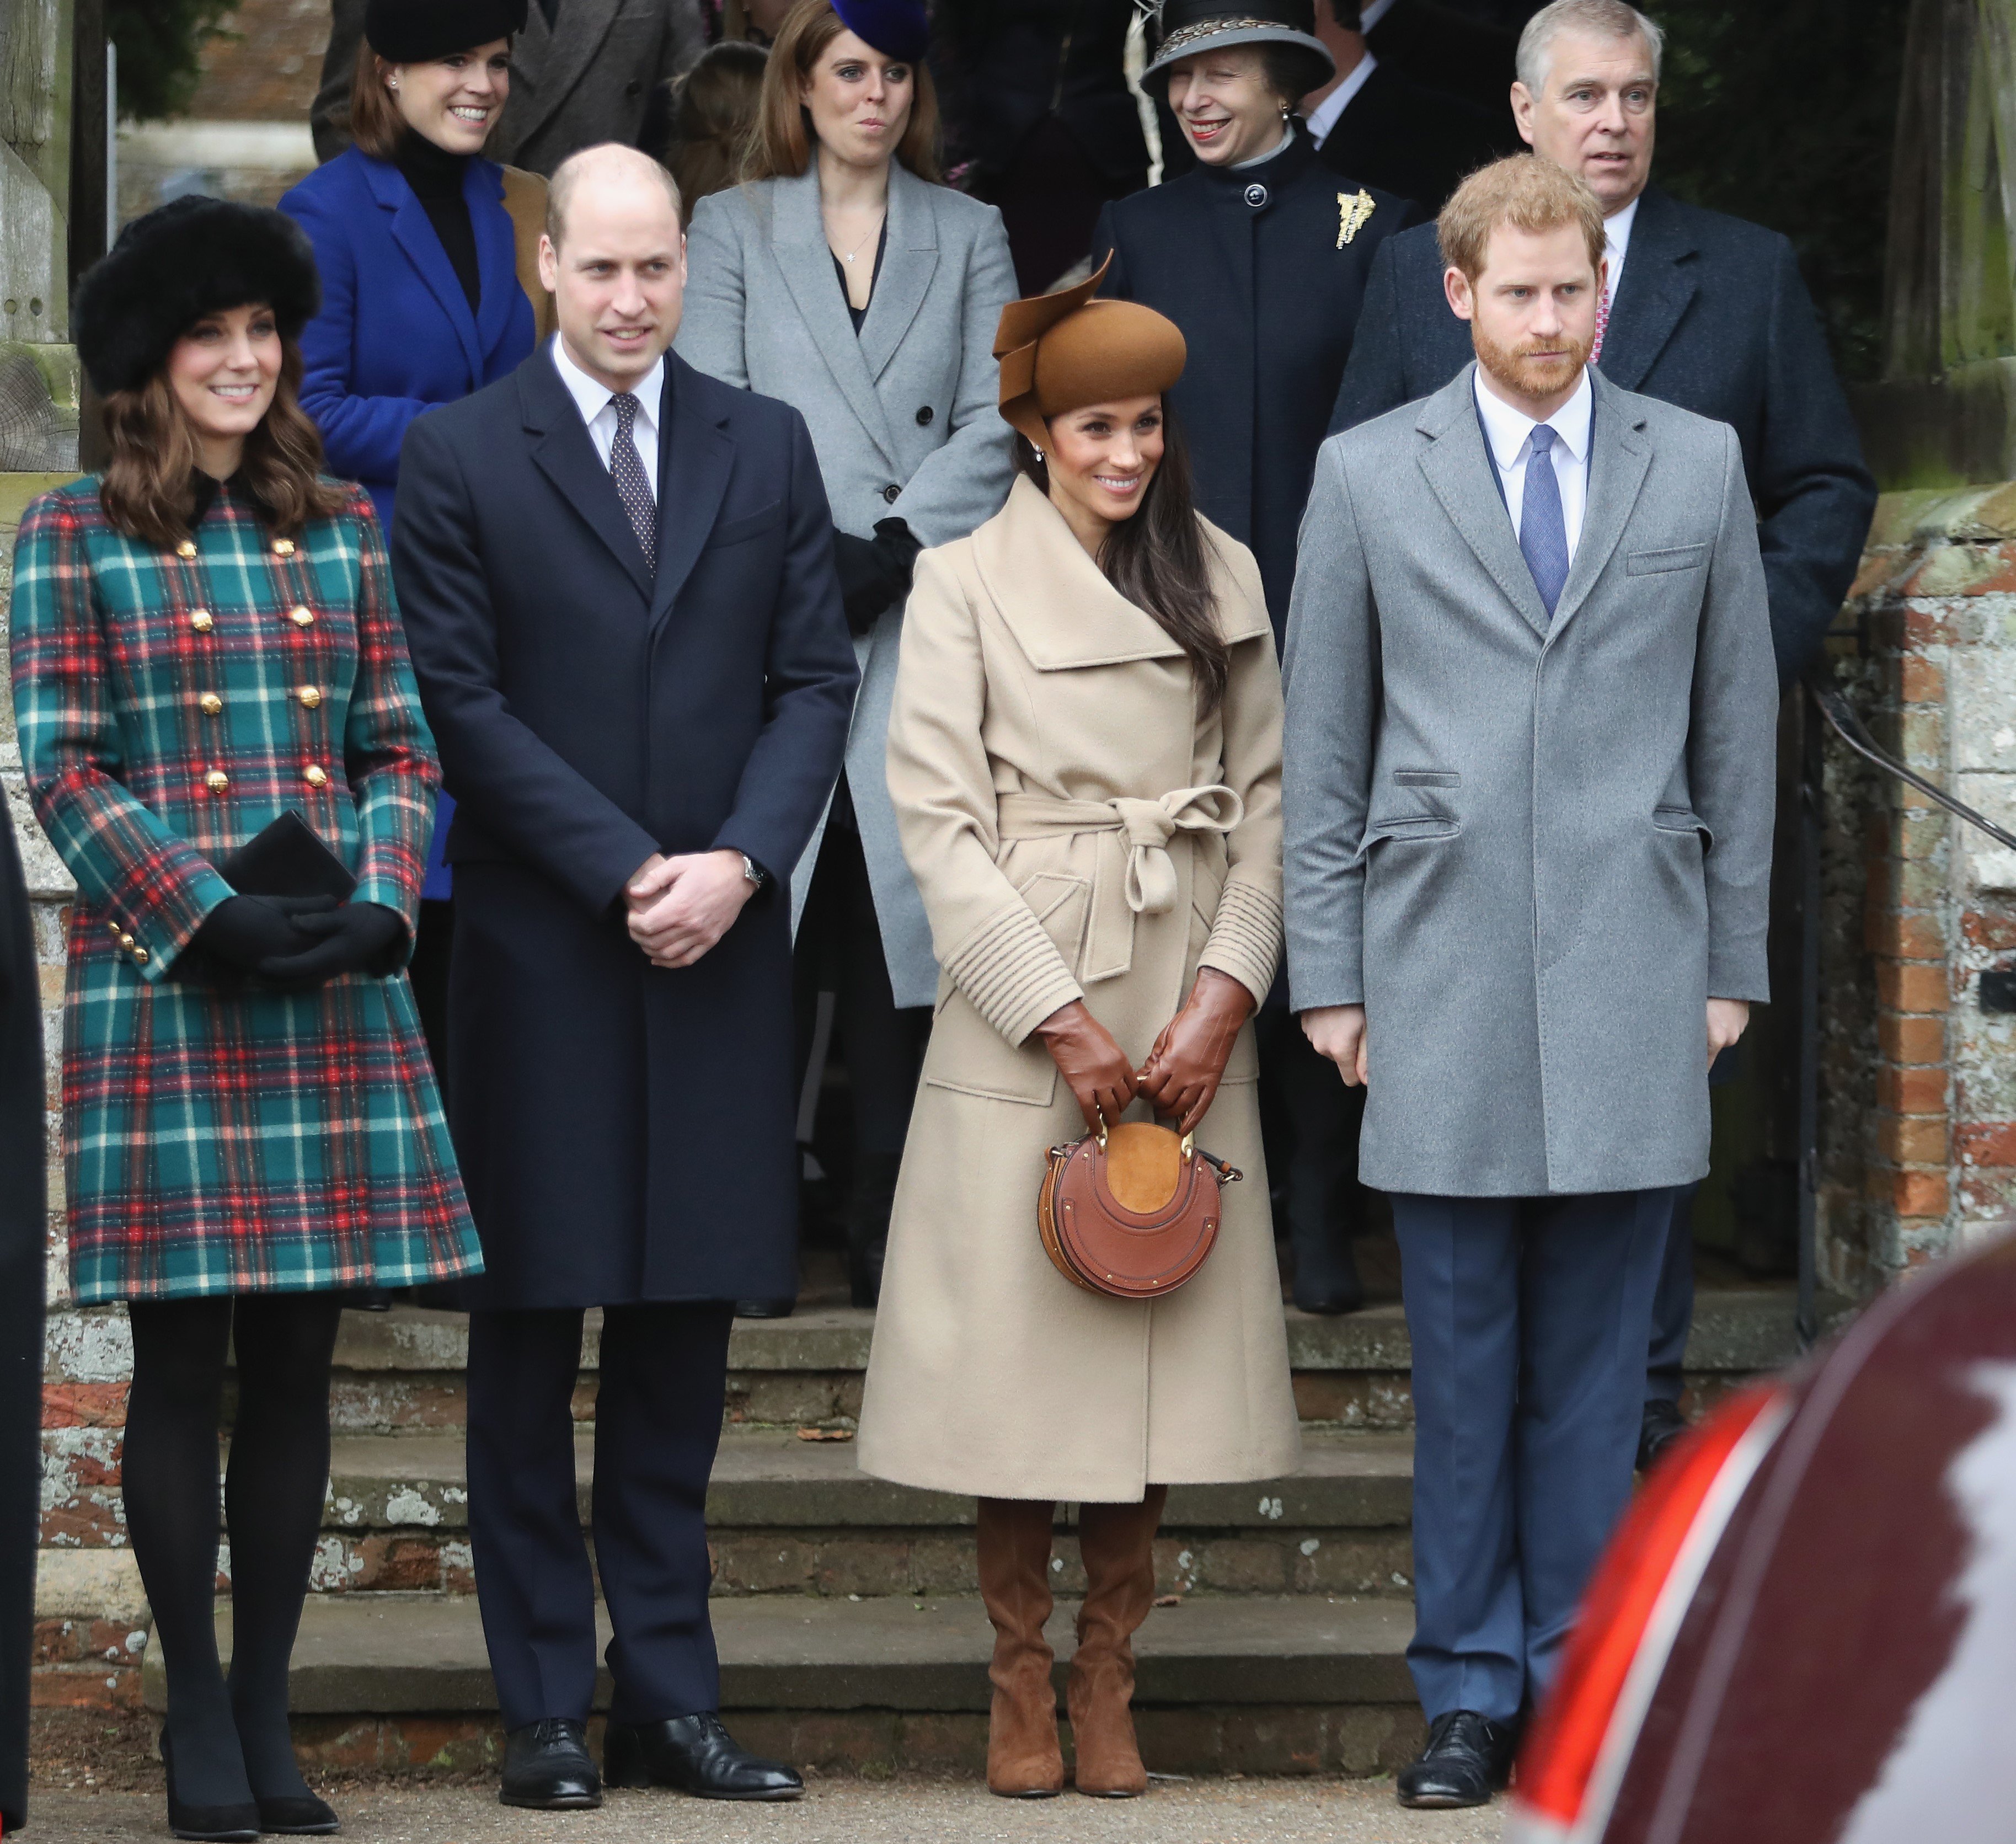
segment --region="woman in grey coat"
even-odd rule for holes
[[[854,1103],[854,1175],[848,1226],[854,1302],[874,1303],[895,1183],[938,981],[927,921],[899,846],[883,768],[887,728],[912,565],[919,550],[966,535],[1003,507],[1013,476],[1010,431],[995,412],[998,371],[991,347],[1001,310],[1016,293],[1012,259],[998,211],[938,184],[936,106],[924,56],[927,20],[920,0],[799,0],[777,36],[765,75],[757,139],[745,183],[700,201],[689,225],[689,278],[676,351],[704,372],[792,403],[808,423],[833,514],[836,557],[862,677],[846,760],[826,823],[794,875],[803,1044],[819,990],[834,989]],[[787,1302],[743,1303],[780,1313]]]

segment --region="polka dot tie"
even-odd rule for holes
[[[633,394],[623,393],[613,395],[610,401],[617,413],[617,426],[611,446],[610,470],[621,499],[645,555],[647,566],[654,577],[657,562],[657,503],[632,437],[639,402]]]

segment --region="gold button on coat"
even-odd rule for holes
[[[296,547],[293,540],[283,538],[274,541],[272,547],[274,555],[284,557],[294,555]]]
[[[304,628],[313,622],[315,617],[312,612],[304,605],[297,605],[290,612],[289,618],[297,625]]]
[[[176,546],[176,556],[185,560],[193,558],[196,554],[196,546],[193,541],[185,538]]]
[[[309,685],[302,686],[297,694],[300,703],[303,707],[311,709],[319,707],[322,701],[322,695],[318,686]]]
[[[320,789],[327,784],[329,777],[325,771],[319,765],[311,765],[305,770],[304,777],[308,785],[313,788]]]
[[[200,608],[192,611],[189,619],[193,629],[200,633],[207,633],[212,631],[214,625],[212,616],[207,609]]]
[[[200,708],[207,715],[214,715],[219,714],[223,710],[223,701],[220,697],[214,693],[205,693],[200,700]]]
[[[223,771],[217,769],[210,770],[205,778],[206,784],[212,791],[221,791],[229,786],[229,777]]]
[[[150,959],[149,951],[143,946],[136,946],[132,951],[133,958],[136,963],[146,965]]]
[[[129,934],[122,934],[119,938],[119,945],[124,949],[130,950],[135,947],[135,938]]]
[[[107,922],[109,932],[115,938],[120,937],[124,932],[121,924],[115,920]]]

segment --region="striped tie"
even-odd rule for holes
[[[1606,279],[1601,285],[1597,314],[1594,339],[1590,356],[1592,363],[1599,361],[1601,355],[1610,312],[1611,297],[1608,282]]]

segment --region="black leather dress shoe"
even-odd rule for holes
[[[609,1723],[603,1746],[606,1778],[612,1788],[668,1787],[700,1797],[732,1800],[784,1801],[797,1799],[805,1791],[801,1777],[788,1767],[749,1754],[736,1743],[714,1713],[641,1724]]]
[[[266,1835],[321,1835],[333,1834],[340,1829],[339,1816],[332,1807],[316,1795],[311,1795],[255,1797],[261,1833]]]
[[[1643,1405],[1640,1435],[1636,1460],[1638,1471],[1649,1470],[1667,1448],[1688,1431],[1690,1425],[1675,1401],[1662,1398],[1648,1399]]]
[[[755,1299],[738,1300],[733,1304],[735,1317],[747,1319],[780,1319],[791,1316],[796,1305],[795,1296],[770,1299]]]
[[[1427,1743],[1421,1754],[1399,1774],[1396,1785],[1400,1805],[1414,1808],[1459,1808],[1484,1806],[1507,1785],[1517,1746],[1517,1731],[1514,1725],[1489,1720],[1474,1711],[1447,1712],[1432,1723]]]
[[[602,1803],[601,1781],[587,1749],[584,1723],[569,1719],[546,1719],[508,1732],[499,1799],[506,1805],[538,1810],[559,1810],[593,1809]]]

